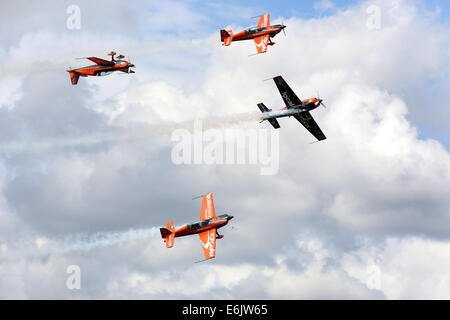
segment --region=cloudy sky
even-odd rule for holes
[[[449,4],[446,0],[301,1],[187,1],[16,1],[1,5],[0,18],[0,299],[191,299],[313,299],[320,298],[369,299],[450,299],[450,61]],[[177,164],[173,159],[174,134],[181,129],[192,132],[197,118],[208,132],[260,132],[258,147],[271,137],[275,144],[273,156],[279,161],[274,174],[261,175],[262,162],[218,163]],[[177,226],[198,220],[201,202],[190,197],[212,191],[217,214],[233,214],[233,225],[219,230],[225,237],[217,242],[217,257],[209,262],[193,263],[204,256],[197,236],[176,239],[174,248],[166,249],[157,229],[171,219]],[[262,101],[271,109],[284,106],[273,81],[262,81],[281,74],[302,100],[320,94],[328,106],[311,112],[328,139],[319,143],[294,119],[282,119],[276,136],[269,123],[258,123],[257,104]],[[224,48],[219,41],[219,29],[239,30],[258,22],[250,17],[270,12],[272,22],[287,24],[286,35],[279,34],[266,54],[248,57],[256,51],[253,42],[238,42]],[[128,56],[136,66],[136,74],[83,78],[73,87],[65,69],[84,65],[78,57],[95,56],[104,58],[111,49]],[[79,267],[81,289],[68,289],[69,265]],[[79,28],[73,28],[72,19],[79,17]],[[72,4],[79,10],[79,16],[73,17]]]

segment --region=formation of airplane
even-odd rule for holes
[[[216,249],[216,239],[220,239],[224,237],[218,233],[218,229],[226,225],[233,217],[227,214],[216,216],[215,213],[212,193],[210,193],[202,196],[202,204],[200,214],[200,221],[183,226],[176,230],[172,221],[167,222],[165,228],[160,228],[161,237],[165,239],[166,247],[169,248],[173,247],[174,243],[175,237],[187,236],[188,235],[199,234],[202,247],[204,252],[205,260],[207,260],[215,257]]]
[[[216,240],[224,237],[218,233],[218,229],[226,225],[234,217],[227,214],[216,216],[214,208],[213,197],[211,193],[202,196],[200,221],[183,226],[176,230],[172,221],[167,222],[165,228],[160,228],[161,237],[165,240],[167,249],[173,247],[175,238],[195,234],[199,234],[204,254],[206,260],[214,258],[216,253]],[[285,103],[286,107],[276,111],[269,109],[262,103],[257,104],[262,113],[261,122],[267,120],[276,129],[280,128],[277,118],[294,116],[318,141],[327,139],[309,112],[323,104],[321,98],[313,98],[301,101],[280,75],[273,79]],[[221,40],[224,46],[229,46],[233,41],[254,40],[258,54],[267,52],[267,46],[276,44],[271,39],[287,27],[282,24],[270,25],[270,18],[268,13],[260,16],[257,26],[248,28],[235,34],[230,30],[220,30]],[[107,55],[111,56],[111,61],[95,57],[84,57],[96,64],[76,69],[69,68],[68,70],[72,84],[76,85],[80,77],[108,75],[116,71],[127,73],[136,73],[130,69],[136,67],[131,62],[124,60],[124,55],[118,55],[115,60],[116,53],[112,51]]]
[[[268,45],[273,45],[276,43],[271,41],[273,37],[283,30],[285,33],[284,29],[286,26],[282,24],[270,25],[270,19],[269,14],[261,15],[258,23],[256,27],[250,27],[240,32],[233,34],[232,30],[220,30],[221,40],[224,46],[229,46],[232,41],[236,41],[249,40],[253,39],[255,43],[258,54],[266,52]]]
[[[267,120],[276,129],[280,128],[277,118],[293,116],[295,118],[319,141],[327,139],[309,112],[323,104],[322,99],[316,98],[312,98],[301,101],[281,76],[278,76],[273,79],[285,103],[286,107],[283,108],[277,111],[273,111],[269,109],[262,103],[258,103],[257,105],[263,114],[260,122]]]
[[[81,68],[75,69],[68,68],[68,70],[72,84],[75,85],[77,84],[80,76],[84,77],[91,76],[105,76],[110,74],[116,71],[120,71],[126,73],[136,73],[129,68],[136,67],[128,61],[122,59],[126,58],[122,55],[117,56],[117,61],[115,58],[116,53],[113,51],[107,54],[111,56],[111,60],[106,60],[99,58],[95,57],[91,57],[81,58],[79,59],[87,59],[97,64]]]

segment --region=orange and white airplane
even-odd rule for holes
[[[73,85],[76,85],[80,76],[84,77],[91,76],[105,76],[111,74],[112,72],[119,71],[126,73],[136,73],[130,69],[136,66],[128,61],[122,59],[125,57],[122,55],[117,56],[118,60],[113,57],[117,54],[113,51],[107,54],[111,57],[111,61],[95,57],[78,58],[81,59],[87,59],[97,64],[93,65],[76,69],[69,68],[68,71]]]
[[[225,46],[229,46],[232,41],[236,41],[247,40],[253,39],[255,43],[258,54],[267,52],[267,45],[273,45],[276,43],[271,41],[272,36],[273,37],[283,30],[284,31],[285,25],[281,24],[270,26],[270,21],[269,14],[263,14],[260,18],[257,26],[248,28],[238,33],[233,34],[232,30],[221,30],[221,40]]]
[[[218,234],[217,230],[227,224],[233,217],[227,214],[216,216],[215,213],[212,193],[210,193],[202,196],[202,203],[200,215],[200,221],[180,227],[177,231],[175,229],[172,221],[167,222],[165,228],[160,228],[162,238],[165,239],[166,247],[169,248],[173,247],[175,237],[185,236],[195,234],[199,234],[200,239],[204,253],[205,260],[207,260],[215,257],[216,247],[216,239],[222,239],[223,235]]]

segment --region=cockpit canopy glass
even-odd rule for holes
[[[259,32],[264,30],[264,28],[260,28],[253,26],[254,27],[250,27],[246,29],[245,28],[245,32],[248,34],[251,34]]]
[[[208,225],[209,221],[210,220],[202,220],[204,221],[200,221],[196,223],[190,224],[187,225],[188,229],[191,230],[192,230],[204,227]]]

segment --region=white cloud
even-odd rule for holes
[[[379,277],[380,289],[387,299],[448,299],[450,295],[450,260],[448,254],[450,247],[450,243],[446,241],[430,240],[417,237],[409,237],[404,239],[394,238],[387,238],[383,243],[373,246],[364,246],[355,253],[346,255],[342,260],[343,269],[347,271],[350,276],[358,278],[363,284],[370,280],[370,267],[375,266],[380,269]]]
[[[151,130],[153,124],[185,121],[199,117],[224,116],[257,111],[256,103],[262,101],[270,108],[281,107],[282,101],[274,84],[261,80],[281,74],[302,99],[314,96],[319,90],[329,109],[315,109],[312,114],[329,139],[309,146],[313,138],[295,119],[280,119],[280,170],[277,176],[261,177],[246,166],[174,166],[170,161],[171,142],[154,136],[124,145],[110,141],[105,145],[66,150],[2,158],[1,208],[17,213],[12,223],[11,214],[0,215],[0,235],[5,249],[12,238],[8,225],[15,230],[41,230],[43,240],[51,232],[81,229],[95,231],[104,228],[162,224],[172,218],[176,224],[198,219],[198,203],[186,203],[190,196],[210,191],[216,194],[216,211],[225,211],[235,216],[236,231],[225,230],[226,237],[218,243],[216,260],[209,264],[193,265],[203,254],[196,238],[177,240],[174,249],[167,250],[159,236],[146,241],[94,251],[83,256],[69,253],[62,262],[53,257],[46,261],[22,262],[16,278],[8,275],[15,265],[10,262],[0,262],[2,287],[16,290],[1,292],[3,297],[80,297],[64,289],[66,264],[73,258],[81,260],[85,276],[83,297],[134,298],[202,298],[206,295],[216,298],[447,298],[450,292],[447,260],[449,221],[450,155],[438,140],[419,138],[415,118],[423,109],[425,98],[411,99],[430,80],[446,80],[446,30],[429,17],[425,17],[411,4],[401,1],[395,9],[389,1],[378,1],[383,13],[381,30],[367,30],[366,2],[322,19],[304,20],[293,18],[286,21],[288,37],[277,36],[275,44],[263,56],[247,57],[255,48],[252,42],[233,43],[231,47],[213,46],[218,33],[198,42],[209,49],[184,52],[181,61],[172,61],[173,56],[154,58],[176,67],[157,70],[152,64],[141,63],[134,78],[87,79],[80,87],[71,87],[66,74],[67,87],[24,79],[20,89],[7,91],[9,98],[1,104],[15,107],[0,109],[11,121],[2,126],[13,140],[16,128],[41,136],[52,135],[64,138],[64,132],[90,135],[112,126],[123,130],[141,123]],[[52,32],[41,32],[25,34],[9,55],[18,64],[36,53],[40,56],[55,54],[59,65],[73,54],[65,49],[71,37],[58,38]],[[96,50],[113,42],[125,48],[130,40],[119,33],[105,37],[82,34],[78,39],[81,44],[96,43]],[[381,282],[373,288],[368,285],[376,266],[380,268]],[[50,64],[48,80],[59,81],[60,67]],[[35,80],[38,72],[28,70],[32,64],[24,64],[19,71]],[[199,23],[203,21],[201,14],[188,12],[185,17]],[[166,6],[162,8],[153,21],[161,21],[168,14]],[[149,45],[134,44],[134,48],[149,50]],[[243,123],[248,127],[265,126],[269,124]],[[184,14],[188,8],[180,4],[176,10]],[[44,283],[48,286],[44,293],[36,289]],[[428,49],[417,51],[417,43]]]
[[[335,6],[333,2],[329,0],[322,0],[314,3],[314,9],[320,11],[325,11],[330,10],[335,8]]]

